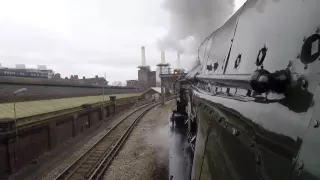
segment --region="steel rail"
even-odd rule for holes
[[[157,105],[153,105],[145,110],[130,126],[126,131],[124,135],[121,137],[108,154],[104,157],[100,163],[95,169],[93,173],[89,176],[85,176],[90,180],[95,180],[100,179],[106,170],[108,166],[109,166],[113,159],[119,151],[129,136],[129,135],[132,131],[134,127],[141,118],[151,109]]]
[[[96,171],[95,167],[101,168],[101,163],[104,162],[105,158],[103,158],[109,156],[110,152],[115,151],[115,147],[119,147],[121,141],[125,140],[124,136],[128,136],[128,135],[132,130],[135,123],[148,111],[155,106],[159,104],[159,102],[154,103],[154,102],[143,106],[135,110],[126,116],[114,126],[104,135],[91,147],[83,153],[74,161],[61,173],[54,179],[56,180],[67,179],[74,179],[73,176],[77,174],[76,173],[78,170],[82,172],[82,174],[86,174],[82,177],[78,175],[75,179],[85,179],[86,176],[90,176],[92,172],[95,173]],[[112,139],[112,137],[110,137],[109,145],[107,142],[109,146],[99,150],[98,145],[100,145],[105,140],[107,141],[109,136],[112,132],[116,132],[117,128],[120,125],[128,119],[135,115],[135,114],[140,113],[138,115],[129,126],[122,136],[121,135],[119,140],[116,138]],[[89,159],[92,154],[92,158],[98,158],[96,162],[91,162],[91,164],[95,164],[92,166],[84,164],[91,161]],[[82,166],[86,166],[89,170],[87,171],[79,168]],[[94,156],[97,151],[101,154],[97,153],[99,157],[94,157]],[[143,111],[141,112],[139,113],[139,111]],[[109,152],[108,150],[111,148]]]

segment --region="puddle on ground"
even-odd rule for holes
[[[187,137],[184,130],[179,129],[172,127],[170,122],[171,112],[169,115],[168,125],[160,127],[148,134],[147,139],[148,143],[153,145],[157,150],[157,160],[160,165],[165,165],[168,172],[169,179],[174,180],[189,180],[191,175],[193,158],[193,153],[187,140]]]

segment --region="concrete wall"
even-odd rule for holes
[[[10,159],[12,163],[12,169],[18,169],[22,167],[27,163],[25,162],[30,162],[41,154],[49,150],[49,137],[48,128],[46,127],[40,127],[35,129],[31,131],[23,131],[25,132],[19,134],[19,136],[18,145],[16,142],[14,137],[14,139],[10,139],[10,144],[11,146],[16,148],[11,149],[10,154],[11,154]]]
[[[58,98],[75,97],[97,95],[103,95],[102,86],[83,84],[73,82],[57,81],[45,79],[28,78],[14,77],[6,77],[0,76],[0,103],[10,101],[12,101],[13,97],[13,92],[19,89],[23,88],[27,88],[29,90],[22,94],[17,97],[15,97],[17,101],[29,100],[50,99]],[[105,94],[133,93],[136,92],[136,89],[132,87],[123,87],[111,86],[107,86],[103,89],[105,89]]]
[[[148,74],[149,70],[146,68],[141,68],[138,72],[138,79],[140,88],[142,91],[148,89]]]
[[[103,121],[107,121],[113,114],[126,111],[136,103],[136,98],[128,98],[125,100],[121,99],[119,104],[113,103],[109,104],[104,107],[93,107],[95,108],[88,107],[87,109],[71,114],[65,115],[58,117],[20,127],[19,128],[18,142],[15,135],[14,121],[10,120],[4,121],[0,123],[0,179],[4,179],[6,175],[13,173],[41,155],[45,152],[53,149],[63,142],[84,132],[90,128],[98,126]],[[147,103],[145,100],[139,103]]]
[[[156,71],[150,71],[150,69],[146,68],[141,68],[138,72],[138,78],[140,90],[142,90],[142,91],[147,89],[151,87],[155,87],[156,85]]]
[[[104,94],[101,87],[88,87],[56,86],[31,85],[17,84],[0,84],[0,102],[5,102],[12,101],[13,97],[18,101],[38,100],[43,99],[52,99],[59,98],[74,97],[100,95]],[[133,88],[121,88],[109,87],[105,89],[105,94],[112,94],[129,93],[133,93],[137,90]],[[27,91],[20,95],[16,97],[13,96],[13,92],[22,88],[27,88]]]
[[[9,163],[8,154],[8,150],[7,141],[3,139],[1,140],[0,141],[0,171],[4,173],[8,173],[10,169],[9,166],[8,161]],[[1,175],[0,177],[1,179]]]
[[[57,119],[56,124],[56,129],[57,135],[56,133],[57,138],[56,139],[56,143],[59,144],[72,137],[73,137],[73,118],[72,116],[68,116],[60,119]]]
[[[148,88],[152,87],[156,87],[156,71],[150,71],[148,74]]]

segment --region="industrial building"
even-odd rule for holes
[[[88,78],[84,77],[80,80],[79,81],[80,83],[94,85],[106,85],[106,86],[108,85],[108,81],[103,77],[99,77],[97,74],[94,78]]]
[[[160,100],[161,92],[161,88],[159,87],[152,87],[150,88],[141,94],[140,97],[144,99],[149,99]]]
[[[141,58],[142,64],[137,68],[139,68],[138,75],[139,89],[142,90],[146,90],[151,87],[155,87],[156,85],[156,71],[151,71],[150,66],[147,66],[146,63],[145,51],[145,47],[143,46],[141,49]]]
[[[139,89],[139,81],[137,80],[127,80],[126,83],[127,83],[126,86],[129,87],[133,87],[137,89]]]
[[[0,67],[0,76],[7,76],[18,77],[37,78],[51,79],[54,75],[54,71],[50,69],[46,69],[48,68],[44,65],[38,65],[38,68],[25,68],[27,67],[23,64],[17,64],[15,68],[1,67],[1,64]]]

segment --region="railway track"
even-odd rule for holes
[[[96,143],[89,149],[73,162],[61,173],[54,180],[88,179],[93,180],[100,179],[103,175],[106,169],[127,138],[137,122],[151,109],[156,106],[160,104],[159,102],[155,103],[152,103],[145,105],[131,113],[123,119],[118,123],[111,129]]]

